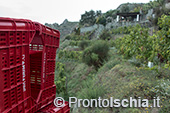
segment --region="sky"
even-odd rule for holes
[[[84,1],[80,0],[1,0],[0,5],[0,17],[4,17],[17,18],[29,19],[33,21],[39,22],[43,24],[48,23],[56,23],[60,24],[66,19],[68,19],[70,21],[79,21],[81,17],[82,16],[80,15],[85,13],[85,11],[95,10],[93,11],[100,10],[104,13],[109,10],[114,9],[116,9],[120,4],[129,2],[130,3],[146,3],[150,1],[151,0],[82,0]]]

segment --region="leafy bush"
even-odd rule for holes
[[[132,26],[127,26],[129,27],[125,26],[124,27],[120,27],[113,29],[112,30],[112,34],[128,34],[136,27]]]
[[[65,39],[70,40],[71,38],[70,34],[69,36],[68,34],[65,38]]]
[[[130,34],[122,38],[116,39],[116,46],[118,50],[118,52],[123,54],[125,57],[129,58],[133,56],[137,58],[135,59],[140,59],[143,63],[147,63],[149,61],[155,62],[157,66],[159,62],[160,63],[166,63],[165,68],[170,67],[170,46],[169,48],[170,42],[170,27],[169,29],[170,21],[170,16],[164,15],[162,15],[161,18],[158,19],[158,23],[160,30],[153,34],[153,36],[150,36],[147,28],[142,28],[142,27],[138,25],[132,29],[134,30],[130,32]]]
[[[58,58],[60,59],[64,58],[62,59],[66,58],[64,59],[69,59],[80,60],[81,58],[82,52],[80,51],[72,51],[64,50],[60,50],[58,54]]]
[[[66,94],[66,84],[65,86],[66,78],[65,65],[63,63],[57,62],[56,67],[57,75],[55,83],[56,84],[56,88],[57,90],[56,91],[58,94],[62,92],[65,94]]]
[[[95,19],[96,17],[99,12],[99,11],[97,12],[96,10],[96,12],[92,10],[88,11],[90,12],[85,11],[85,13],[81,15],[80,24],[81,25],[87,24],[92,25],[95,23]],[[102,12],[100,12],[100,13],[101,13]]]
[[[80,41],[78,45],[81,50],[83,50],[87,47],[89,46],[90,42],[91,41],[83,40],[81,41]]]
[[[143,29],[140,25],[136,25],[138,26],[134,27],[130,34],[125,36],[125,37],[117,39],[116,40],[116,46],[119,50],[120,53],[125,54],[123,55],[127,58],[133,57],[131,56],[136,56],[136,58],[143,60],[147,60],[151,54],[150,51],[152,49],[151,40],[147,38],[149,37],[148,29],[144,28]]]
[[[111,35],[109,31],[105,30],[104,30],[100,36],[99,38],[103,40],[110,40],[111,39]]]
[[[67,40],[67,38],[65,41],[60,43],[60,48],[63,49],[67,47],[69,44],[70,46],[71,40]]]
[[[121,13],[128,13],[130,10],[128,5],[126,4],[127,5],[123,5],[120,10]]]
[[[97,18],[96,22],[97,24],[101,24],[105,26],[106,24],[106,17],[102,16],[101,16]]]
[[[91,46],[85,49],[82,56],[82,61],[88,65],[90,66],[94,66],[96,69],[102,65],[105,60],[107,60],[108,56],[109,47],[107,43],[104,41],[100,41],[102,40],[95,42],[94,45]]]
[[[115,40],[109,40],[108,43],[110,47],[115,47]]]
[[[79,41],[77,41],[71,40],[69,44],[71,46],[78,46]]]
[[[116,14],[118,10],[116,9],[114,10],[110,10],[105,13],[104,12],[104,16],[107,18],[108,17],[113,17],[113,19],[116,19],[117,15],[116,17]]]

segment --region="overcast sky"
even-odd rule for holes
[[[0,17],[22,18],[27,19],[31,19],[31,20],[39,22],[43,24],[46,23],[55,23],[55,22],[60,24],[65,20],[63,19],[67,19],[70,21],[79,21],[82,13],[83,15],[86,11],[95,10],[93,11],[99,10],[103,11],[101,12],[103,13],[111,9],[115,9],[122,3],[128,3],[126,2],[133,3],[146,3],[150,1],[151,0],[82,0],[84,1],[80,0],[1,0],[0,5]]]

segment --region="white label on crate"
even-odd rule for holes
[[[22,76],[23,84],[23,92],[27,91],[26,90],[26,83],[25,76],[26,78],[25,67],[25,54],[23,54],[22,57],[22,72],[23,78]]]
[[[46,53],[44,53],[44,57],[43,68],[43,84],[45,81],[45,69],[46,57]]]

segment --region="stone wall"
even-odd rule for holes
[[[84,27],[80,29],[80,33],[84,33],[87,32],[92,31],[98,28],[98,25],[96,23],[95,25],[87,27]]]
[[[170,9],[170,3],[167,3],[166,5],[165,3],[165,7],[168,9]]]
[[[86,27],[80,28],[80,33],[82,34],[88,32],[96,30],[95,31],[93,38],[94,37],[99,38],[100,34],[102,33],[105,28],[103,25],[99,24],[97,25],[96,23],[95,25],[88,27]]]
[[[143,26],[150,27],[151,25],[151,21],[150,23],[147,19],[146,21],[142,21],[136,22],[138,21],[130,22],[116,22],[108,23],[105,27],[106,29],[110,29],[115,28],[127,26],[134,26],[138,24],[142,25]]]
[[[94,31],[95,32],[93,37],[98,38],[99,38],[99,37],[103,31],[103,30],[107,29],[108,30],[120,27],[129,26],[136,26],[134,25],[140,24],[141,26],[150,27],[151,27],[151,21],[150,23],[147,19],[146,21],[144,21],[136,22],[138,21],[134,22],[115,22],[109,23],[105,26],[101,25],[102,24],[96,25],[98,24],[92,25],[94,26],[80,28],[80,33],[83,34],[87,32]]]

